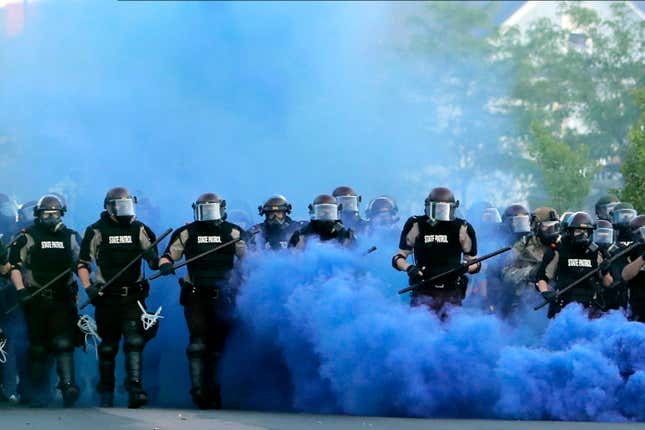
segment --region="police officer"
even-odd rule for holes
[[[607,256],[610,249],[615,242],[615,231],[611,222],[603,219],[599,219],[596,224],[596,228],[593,235],[593,243],[595,243],[603,253],[604,256]]]
[[[360,217],[359,209],[362,198],[354,189],[348,186],[340,186],[335,188],[332,194],[335,198],[341,209],[340,214],[340,219],[345,227],[350,229],[357,234],[360,234],[364,232],[368,226],[368,222],[364,220]]]
[[[77,340],[77,321],[76,296],[79,288],[73,278],[73,271],[29,300],[29,296],[64,271],[74,268],[78,261],[81,240],[79,234],[63,224],[62,219],[67,209],[57,196],[45,195],[39,200],[34,208],[35,223],[15,238],[11,245],[10,252],[11,278],[25,309],[29,341],[30,377],[34,389],[40,392],[49,389],[44,386],[48,381],[49,361],[50,353],[56,358],[59,381],[58,387],[61,391],[65,407],[73,406],[79,395],[79,389],[75,382],[74,363],[73,355]],[[35,406],[40,404],[40,400],[34,397],[32,401]]]
[[[98,349],[99,357],[99,383],[97,387],[101,397],[101,405],[105,407],[113,406],[115,379],[115,358],[117,354],[121,335],[124,339],[123,348],[125,355],[126,381],[125,385],[129,395],[128,407],[137,408],[147,403],[147,394],[142,387],[142,354],[147,338],[141,320],[141,312],[137,300],[145,307],[145,299],[148,295],[149,285],[144,279],[140,263],[134,264],[110,284],[103,292],[99,293],[100,288],[130,262],[142,254],[151,269],[156,269],[158,265],[157,248],[151,246],[156,239],[151,229],[141,222],[135,219],[135,209],[136,197],[132,196],[126,188],[118,187],[108,191],[104,200],[104,209],[99,220],[86,229],[82,243],[78,268],[78,274],[87,294],[95,308],[95,316],[98,334],[103,339]],[[97,263],[93,281],[90,280],[91,262]]]
[[[392,230],[396,229],[399,218],[399,211],[395,200],[387,196],[380,196],[371,200],[368,204],[365,212],[369,225],[369,231],[373,233],[375,232],[382,231]]]
[[[556,210],[550,207],[538,207],[531,215],[531,235],[525,236],[527,240],[520,240],[515,243],[511,254],[502,271],[502,278],[509,304],[508,312],[519,305],[521,298],[525,292],[530,291],[529,286],[534,286],[537,279],[537,273],[544,256],[548,249],[555,249],[559,240],[559,216]]]
[[[598,267],[603,261],[602,255],[592,243],[592,237],[595,226],[593,220],[587,212],[577,212],[572,216],[561,240],[554,249],[548,249],[538,270],[537,279],[537,289],[550,304],[547,317],[552,318],[569,303],[574,302],[580,303],[592,312],[596,311],[595,304],[597,288],[597,282],[601,280],[604,286],[612,285],[613,279],[608,268],[602,269],[597,279],[590,279],[569,290],[556,300],[555,292],[549,289],[548,283],[555,280],[555,290],[558,291]]]
[[[238,282],[235,278],[233,271],[238,260],[243,258],[246,250],[244,231],[239,226],[226,221],[226,201],[213,193],[206,193],[199,196],[193,205],[194,222],[177,229],[174,233],[160,261],[160,272],[165,275],[173,273],[172,264],[183,257],[188,259],[231,241],[237,241],[188,264],[187,276],[180,280],[181,291],[180,303],[184,308],[184,313],[190,334],[190,341],[186,351],[188,359],[192,387],[191,395],[194,402],[200,409],[217,409],[221,408],[220,388],[216,379],[217,367],[226,339],[232,328],[232,314]]]
[[[314,237],[321,241],[335,241],[345,247],[352,247],[355,243],[355,239],[353,230],[345,227],[339,217],[342,207],[332,195],[322,194],[316,197],[312,203],[308,207],[311,218],[311,221],[307,223],[293,234],[289,242],[289,247],[304,248],[308,240],[312,237]]]
[[[639,215],[633,219],[630,223],[632,231],[632,239],[641,243],[630,253],[627,259],[627,263],[624,267],[621,273],[623,279],[627,284],[629,295],[630,319],[645,323],[645,243],[645,215]]]
[[[455,211],[459,204],[455,199],[453,194],[448,188],[438,187],[431,190],[425,201],[425,215],[412,217],[407,220],[401,233],[398,252],[392,257],[392,265],[396,270],[408,272],[410,285],[422,282],[435,275],[459,266],[463,260],[467,261],[476,258],[477,250],[477,241],[474,229],[468,222],[455,216]],[[422,288],[414,289],[412,296],[412,305],[426,304],[434,311],[445,316],[444,304],[460,305],[466,293],[466,279],[462,275],[438,280],[432,285],[425,284]],[[480,263],[467,266],[468,273],[477,273],[481,267]],[[406,260],[411,253],[414,257],[414,264],[410,264]]]
[[[601,220],[611,221],[611,216],[613,209],[620,201],[616,196],[611,194],[607,194],[607,195],[600,197],[597,201],[595,205],[595,211],[597,220]]]
[[[611,213],[611,221],[615,231],[616,231],[616,241],[618,245],[627,246],[633,242],[632,232],[630,226],[630,222],[638,215],[637,212],[630,203],[622,202],[615,205]]]
[[[275,195],[266,200],[258,209],[259,214],[265,217],[264,222],[256,225],[253,229],[259,229],[259,234],[253,236],[250,240],[250,245],[260,249],[273,250],[287,249],[290,238],[295,231],[304,226],[304,223],[294,221],[289,216],[293,207],[283,195]]]
[[[519,204],[512,204],[505,209],[502,215],[502,222],[505,227],[506,237],[506,243],[505,244],[510,246],[514,244],[519,240],[522,240],[531,233],[530,213],[526,206]]]
[[[610,271],[614,280],[614,282],[608,287],[601,286],[597,293],[597,304],[601,310],[619,309],[627,307],[627,290],[626,285],[621,276],[622,269],[627,263],[627,257],[619,258],[611,263]],[[593,236],[593,243],[598,246],[599,250],[602,254],[604,259],[608,259],[622,250],[626,246],[624,242],[615,243],[615,231],[611,222],[603,219],[599,219]]]

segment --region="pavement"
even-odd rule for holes
[[[420,429],[445,430],[535,430],[539,429],[562,430],[645,430],[645,423],[608,423],[529,421],[439,419],[395,418],[260,412],[244,411],[207,411],[171,409],[156,409],[150,408],[135,410],[120,408],[31,409],[27,408],[0,408],[0,430],[119,430],[123,429],[144,430],[247,430],[270,429],[289,430],[293,429],[316,430],[332,429],[337,430],[354,429],[377,430],[385,429],[408,430]]]

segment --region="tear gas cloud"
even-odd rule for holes
[[[0,102],[0,135],[4,138],[1,175],[7,193],[24,202],[49,191],[62,191],[68,199],[67,225],[81,231],[98,217],[106,189],[122,184],[152,203],[138,207],[140,218],[158,231],[191,219],[190,203],[202,192],[213,191],[228,199],[229,210],[242,209],[255,216],[255,207],[272,193],[283,193],[292,201],[296,218],[306,218],[306,206],[314,196],[349,183],[367,199],[384,193],[396,197],[404,218],[421,209],[424,196],[433,185],[455,185],[438,167],[454,162],[450,144],[430,126],[426,106],[409,102],[410,93],[422,94],[435,80],[408,66],[387,43],[393,32],[390,3],[268,3],[41,1],[26,9],[24,33],[16,37],[0,37],[0,59],[3,71]],[[247,278],[238,301],[240,325],[231,338],[220,367],[226,406],[256,409],[380,415],[546,419],[645,420],[645,329],[616,313],[591,322],[574,306],[547,325],[545,315],[528,310],[510,324],[471,307],[455,310],[444,324],[422,309],[413,309],[395,292],[405,284],[405,275],[391,269],[390,258],[398,246],[397,231],[361,241],[361,250],[375,243],[379,250],[365,257],[321,245],[303,253],[251,256],[244,264]],[[175,278],[153,281],[149,307],[165,306],[159,335],[146,348],[144,382],[154,406],[190,406],[185,348],[188,340]],[[77,355],[77,370],[83,390],[82,405],[95,404],[96,365],[92,350]],[[473,185],[457,198],[489,197]]]

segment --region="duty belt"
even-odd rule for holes
[[[121,287],[114,286],[110,286],[105,289],[104,293],[106,296],[117,297],[126,297],[140,293],[142,293],[143,289],[141,284],[133,284],[135,285],[119,286]]]
[[[48,288],[41,291],[36,297],[39,297],[48,300],[62,299],[66,299],[74,296],[75,293],[70,286],[66,286],[64,291],[59,290],[61,289]],[[39,288],[34,287],[30,286],[27,288],[31,295]]]

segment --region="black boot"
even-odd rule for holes
[[[129,351],[125,353],[126,367],[126,388],[129,393],[129,399],[128,408],[136,409],[147,404],[147,393],[143,390],[142,383],[142,351]]]
[[[97,389],[100,395],[100,407],[113,407],[114,401],[115,373],[115,364],[114,357],[106,356],[99,354],[99,382]]]
[[[57,362],[57,370],[59,378],[59,384],[58,386],[62,394],[64,405],[66,408],[74,406],[80,394],[80,391],[78,387],[75,383],[75,374],[73,352],[69,351],[58,353]]]
[[[189,366],[189,371],[192,387],[190,391],[191,396],[194,403],[199,409],[210,409],[208,400],[208,396],[204,386],[205,366],[205,356],[202,348],[190,346],[187,350],[187,354]]]

